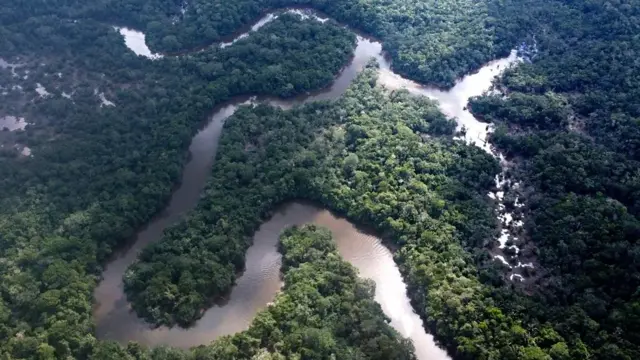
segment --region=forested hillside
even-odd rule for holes
[[[420,82],[448,89],[458,78],[516,47],[523,61],[497,80],[493,94],[471,99],[470,108],[477,117],[498,125],[490,141],[507,159],[507,176],[520,186],[506,189],[507,208],[515,207],[514,198],[522,199],[525,224],[522,238],[536,266],[522,284],[510,282],[489,254],[498,232],[494,201],[487,197],[500,170],[498,161],[478,148],[454,139],[455,122],[446,118],[432,101],[378,87],[375,64],[371,64],[336,103],[312,103],[286,111],[263,104],[241,107],[225,125],[217,159],[198,207],[167,232],[160,242],[145,249],[124,279],[133,310],[152,324],[187,325],[197,320],[203,310],[233,286],[253,233],[279,202],[300,198],[312,200],[378,232],[395,253],[414,306],[430,330],[455,359],[558,360],[573,359],[640,360],[640,127],[640,8],[634,0],[334,0],[22,0],[0,5],[0,122],[9,128],[0,134],[0,359],[324,359],[335,358],[412,359],[411,345],[389,327],[367,281],[358,280],[354,269],[339,258],[327,232],[312,227],[287,231],[282,239],[284,292],[246,331],[188,351],[162,347],[150,350],[134,343],[124,345],[96,340],[91,312],[93,291],[107,258],[165,206],[186,162],[189,142],[214,108],[238,96],[260,94],[289,97],[325,87],[348,61],[356,45],[356,34],[333,21],[323,23],[287,13],[229,48],[214,46],[245,28],[267,11],[292,6],[311,7],[382,41],[397,73]],[[113,26],[130,26],[145,32],[152,51],[172,55],[154,61],[133,55]]]

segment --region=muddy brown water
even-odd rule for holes
[[[414,312],[406,295],[406,287],[390,252],[378,238],[357,228],[350,222],[314,205],[300,202],[291,202],[278,208],[270,219],[262,224],[254,236],[254,243],[247,252],[246,270],[238,280],[224,305],[211,307],[193,328],[183,329],[178,327],[150,329],[148,325],[128,311],[125,297],[120,297],[116,308],[109,312],[103,312],[100,337],[124,342],[133,340],[150,345],[168,344],[184,348],[208,343],[220,336],[239,332],[247,328],[258,311],[263,309],[274,299],[282,284],[279,274],[281,257],[277,250],[278,238],[282,231],[290,226],[312,223],[326,227],[332,232],[341,255],[358,269],[360,276],[374,280],[376,287],[375,298],[391,321],[391,325],[404,336],[413,340],[419,359],[448,359],[447,354],[434,343],[433,337],[425,332],[420,317]]]
[[[189,149],[191,157],[184,169],[181,184],[173,194],[166,209],[138,233],[131,246],[116,253],[103,272],[103,279],[95,290],[94,316],[97,338],[122,342],[136,341],[149,346],[167,345],[185,348],[209,343],[219,337],[245,330],[257,313],[273,301],[282,284],[279,276],[280,258],[276,245],[281,231],[289,226],[313,223],[329,228],[334,236],[341,255],[359,270],[360,276],[374,280],[376,284],[376,298],[395,329],[413,341],[418,359],[450,359],[446,352],[435,344],[433,337],[425,331],[421,320],[411,307],[402,277],[389,249],[376,237],[358,230],[353,224],[313,205],[297,202],[288,203],[280,207],[273,217],[264,223],[255,234],[253,244],[247,251],[246,268],[224,304],[211,307],[195,325],[187,329],[162,327],[152,328],[132,312],[123,291],[122,276],[144,247],[161,239],[164,230],[176,222],[196,206],[213,164],[224,121],[235,112],[238,105],[248,102],[247,98],[238,98],[217,108],[207,124],[194,138]],[[489,130],[486,124],[478,122],[466,109],[467,99],[488,89],[493,78],[503,69],[516,61],[515,52],[506,58],[491,62],[478,71],[459,80],[449,92],[421,85],[401,77],[390,70],[390,64],[382,53],[381,42],[359,35],[353,59],[326,89],[287,100],[259,97],[252,100],[265,101],[285,109],[305,102],[336,99],[341,96],[370,59],[375,58],[380,65],[380,83],[389,88],[407,88],[410,92],[438,100],[442,111],[448,116],[458,118],[459,126],[467,129],[466,140],[485,148],[486,135]],[[266,18],[273,18],[270,13],[255,24],[264,24]]]

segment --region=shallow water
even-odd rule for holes
[[[438,101],[441,111],[450,118],[456,118],[458,125],[458,130],[466,129],[465,140],[480,147],[492,155],[496,155],[492,150],[487,140],[488,135],[491,131],[491,125],[477,120],[467,109],[468,98],[481,95],[490,88],[493,79],[507,68],[519,61],[515,49],[507,57],[489,62],[476,72],[468,75],[457,81],[454,87],[449,90],[441,90],[437,88],[422,85],[413,81],[403,78],[399,75],[392,72],[386,62],[380,75],[380,82],[387,87],[392,89],[405,88],[414,94],[425,96]]]
[[[114,27],[114,29],[120,33],[124,37],[125,45],[137,55],[146,57],[152,59],[158,59],[163,57],[163,55],[151,52],[146,43],[146,35],[139,31],[130,28],[124,27]]]
[[[475,73],[468,75],[457,81],[454,87],[447,91],[422,85],[402,77],[391,71],[387,61],[383,65],[380,74],[380,82],[389,89],[405,88],[413,94],[425,96],[438,101],[440,109],[444,114],[451,118],[455,118],[458,124],[458,130],[464,130],[464,139],[467,143],[476,145],[499,160],[503,170],[495,179],[496,190],[488,194],[492,199],[496,200],[498,212],[497,217],[501,227],[500,234],[494,247],[491,251],[495,260],[503,264],[509,271],[506,277],[511,281],[517,281],[521,282],[526,280],[522,275],[522,267],[528,267],[533,268],[533,264],[529,263],[523,266],[518,261],[521,251],[517,245],[506,245],[509,239],[517,240],[518,236],[524,224],[522,219],[514,219],[514,213],[506,208],[504,204],[504,188],[515,189],[519,184],[506,180],[507,176],[508,165],[504,156],[492,148],[488,140],[489,135],[493,130],[493,125],[478,121],[467,108],[468,98],[481,95],[489,90],[494,78],[508,68],[521,61],[515,49],[507,57],[489,62]],[[516,255],[510,256],[505,253],[506,248],[514,249]],[[519,263],[516,267],[509,264],[508,257]],[[522,207],[521,199],[516,197],[515,202],[517,207]]]
[[[218,45],[222,48],[225,48],[234,44],[238,41],[245,38],[249,36],[251,32],[255,32],[270,22],[276,19],[278,15],[274,13],[269,13],[263,17],[249,28],[246,32],[244,31],[239,35],[231,40],[226,42],[222,42]]]
[[[5,116],[0,118],[0,131],[6,129],[9,131],[24,130],[27,124],[24,118],[12,116]]]
[[[143,32],[133,29],[125,27],[114,27],[124,38],[126,46],[137,55],[146,57],[150,59],[161,59],[164,55],[152,52],[146,44],[146,36]],[[221,48],[225,48],[234,44],[238,41],[249,36],[251,32],[257,31],[264,26],[278,18],[280,12],[272,12],[267,14],[251,25],[240,29],[237,35],[233,35],[217,44]],[[330,18],[318,16],[313,10],[302,8],[292,8],[290,9],[283,9],[284,12],[294,13],[299,15],[304,19],[313,18],[323,23],[329,20]],[[0,66],[3,64],[0,61]]]
[[[237,106],[248,101],[248,97],[236,99],[217,109],[209,122],[194,138],[190,147],[191,158],[185,167],[181,184],[174,193],[165,211],[139,232],[131,247],[120,251],[107,265],[103,274],[104,279],[95,290],[96,306],[94,312],[98,338],[125,342],[132,340],[148,345],[167,345],[186,347],[209,343],[221,335],[232,334],[246,329],[257,312],[273,300],[281,285],[279,277],[280,256],[276,250],[278,234],[287,226],[312,222],[329,228],[333,233],[342,256],[359,269],[361,276],[372,279],[377,283],[376,299],[399,332],[414,341],[419,359],[448,359],[446,352],[435,345],[432,336],[426,333],[419,318],[410,306],[403,280],[390,252],[376,237],[362,233],[346,220],[336,218],[328,212],[308,204],[292,203],[286,205],[260,227],[247,254],[246,268],[224,304],[210,308],[194,326],[188,329],[160,327],[152,330],[130,310],[123,291],[122,277],[127,267],[134,262],[139,251],[150,243],[160,240],[163,230],[180,219],[186,212],[195,207],[210,172],[224,120],[233,114]],[[365,36],[359,36],[353,59],[327,89],[286,100],[261,97],[252,100],[266,101],[285,109],[309,101],[336,99],[344,93],[353,80],[371,58],[375,58],[380,65],[379,83],[390,89],[407,88],[410,92],[438,100],[442,111],[450,117],[456,117],[460,128],[464,127],[467,131],[465,139],[493,154],[486,140],[491,127],[476,120],[465,108],[469,97],[481,94],[490,88],[492,79],[509,65],[518,61],[514,51],[509,57],[491,62],[475,73],[464,77],[449,91],[421,85],[393,73],[382,51],[381,43]],[[272,13],[258,20],[253,27],[262,26],[275,17]],[[251,29],[234,40],[248,36]]]

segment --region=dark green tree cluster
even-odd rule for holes
[[[517,92],[510,95],[506,100],[499,95],[485,96],[472,99],[471,103],[472,111],[476,114],[484,121],[491,123],[498,122],[503,119],[510,119],[511,126],[516,126],[525,129],[554,130],[560,128],[567,127],[570,113],[565,99],[555,93],[550,92],[543,94],[530,94]]]
[[[524,52],[530,52],[535,43],[537,53],[533,60],[507,72],[497,85],[508,96],[487,96],[472,100],[471,107],[478,115],[502,125],[491,140],[517,164],[512,174],[527,187],[525,227],[541,268],[530,289],[536,290],[531,297],[507,291],[502,304],[529,323],[549,322],[557,333],[574,344],[572,354],[553,358],[600,359],[640,359],[640,249],[639,164],[640,68],[636,58],[640,48],[636,34],[640,28],[640,10],[631,1],[592,1],[531,2],[529,12],[516,17],[534,19],[537,28],[536,37],[529,40]]]

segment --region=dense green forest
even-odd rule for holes
[[[233,2],[217,0],[32,0],[7,2],[0,9],[0,59],[16,66],[0,66],[0,116],[24,117],[29,124],[24,130],[0,132],[0,359],[133,359],[324,358],[411,358],[410,346],[388,327],[367,283],[357,280],[353,269],[338,258],[326,232],[311,228],[288,231],[283,239],[285,289],[275,304],[259,315],[248,331],[190,351],[100,342],[93,336],[92,293],[106,258],[165,205],[186,161],[188,143],[212,109],[238,95],[261,94],[288,97],[328,85],[353,52],[356,35],[331,21],[324,24],[287,14],[225,50],[210,44],[226,39],[270,9],[307,5],[382,40],[398,74],[423,82],[449,88],[457,78],[518,45],[525,62],[507,72],[496,84],[497,94],[472,99],[470,108],[480,118],[499,125],[490,141],[509,159],[509,177],[523,185],[508,191],[507,198],[524,198],[525,238],[536,257],[536,275],[519,286],[505,280],[500,266],[487,254],[497,234],[492,202],[487,197],[499,168],[497,161],[477,148],[453,140],[454,123],[443,116],[432,102],[376,87],[375,65],[370,66],[337,103],[315,103],[286,112],[263,104],[243,107],[226,123],[217,160],[199,206],[155,245],[146,249],[125,277],[127,291],[136,313],[157,324],[189,324],[198,318],[200,309],[232,286],[252,233],[277,203],[294,198],[308,198],[374,229],[394,248],[415,308],[438,339],[455,359],[584,359],[631,360],[640,359],[640,204],[639,200],[640,123],[640,9],[633,0],[443,0],[238,0]],[[152,50],[176,54],[195,49],[204,51],[152,61],[131,54],[112,25],[126,25],[145,31]],[[331,311],[334,321],[302,322],[320,310]],[[352,308],[322,307],[333,301],[347,302]]]
[[[502,125],[491,140],[517,164],[510,172],[514,178],[525,183],[524,190],[527,205],[525,226],[531,243],[537,247],[538,260],[545,274],[535,281],[535,296],[523,297],[504,294],[504,304],[527,322],[548,320],[563,337],[579,340],[582,354],[579,358],[617,359],[635,359],[640,358],[640,212],[639,150],[640,128],[640,65],[637,60],[640,46],[637,35],[640,28],[640,9],[631,1],[607,1],[567,2],[563,7],[534,6],[531,11],[543,17],[553,17],[554,21],[542,24],[536,38],[538,51],[532,63],[527,63],[507,72],[497,85],[507,97],[487,96],[472,100],[473,111],[485,119]]]

